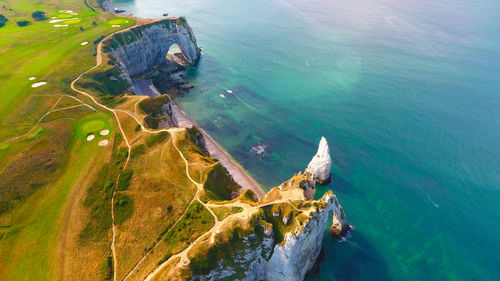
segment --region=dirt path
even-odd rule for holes
[[[260,197],[262,197],[265,193],[258,183],[229,155],[229,153],[224,149],[204,130],[192,119],[183,112],[179,107],[174,104],[173,109],[173,113],[178,122],[180,127],[187,127],[194,126],[198,128],[202,134],[205,140],[207,150],[209,151],[211,157],[218,159],[222,165],[226,168],[236,182],[244,189],[250,189]]]
[[[185,249],[181,252],[173,256],[158,266],[149,274],[145,280],[149,280],[155,276],[172,258],[180,257],[182,265],[190,263],[187,255],[192,246],[207,233],[211,234],[212,241],[214,234],[218,231],[225,221],[238,217],[242,218],[251,214],[251,210],[255,208],[245,204],[237,205],[244,209],[243,212],[230,215],[220,222],[210,207],[210,204],[203,203],[198,197],[203,190],[203,184],[196,182],[190,175],[188,161],[176,145],[174,140],[172,140],[175,148],[185,163],[186,167],[186,174],[189,179],[197,188],[196,194],[190,202],[184,212],[171,228],[175,226],[182,218],[187,211],[190,205],[196,200],[206,208],[214,218],[214,226],[208,231],[199,237]],[[97,68],[103,63],[102,48],[102,43],[117,33],[124,32],[139,25],[139,24],[132,26],[108,35],[97,45],[96,65],[79,75],[71,84],[71,89],[76,92],[85,96],[98,106],[112,113],[116,119],[118,127],[128,149],[128,155],[124,165],[123,170],[128,165],[132,148],[124,131],[119,117],[117,112],[122,112],[132,117],[140,126],[142,131],[155,134],[164,131],[170,132],[174,138],[184,128],[175,128],[156,130],[150,130],[144,127],[141,121],[133,114],[125,110],[115,109],[111,108],[100,103],[90,94],[84,91],[77,89],[75,85],[82,76]],[[226,167],[233,177],[243,188],[247,188],[252,190],[261,197],[264,193],[256,181],[250,177],[243,168],[236,163],[225,150],[216,143],[195,121],[190,118],[176,106],[174,106],[179,115],[183,118],[184,121],[189,120],[192,125],[197,127],[202,133],[206,140],[208,148],[212,157],[216,158]],[[115,244],[116,242],[116,229],[114,211],[114,201],[116,193],[114,191],[111,200],[112,230],[112,236],[111,247],[113,262],[113,281],[117,280],[117,256]],[[162,239],[160,239],[151,250],[146,253],[125,277],[124,280],[128,278],[151,252]],[[93,107],[74,97],[73,98],[95,111]],[[121,172],[117,177],[115,184],[116,186],[121,175]],[[158,20],[152,20],[148,22],[153,22]],[[217,205],[220,207],[225,205]]]
[[[81,103],[82,104],[55,109],[54,109],[59,103],[64,96],[66,96],[74,98],[75,97],[65,94],[55,94],[60,96],[60,98],[51,106],[49,110],[42,115],[39,119],[27,132],[15,137],[6,140],[5,142],[9,142],[14,141],[28,135],[36,129],[49,114],[59,111],[66,110],[83,106],[86,106],[90,108],[94,111],[95,111],[95,109],[89,105],[80,100],[75,98],[77,101]],[[50,95],[36,95],[39,96],[52,96]]]
[[[193,126],[199,129],[205,139],[206,147],[209,152],[211,157],[218,159],[221,164],[226,168],[236,182],[244,189],[250,189],[260,197],[264,195],[265,193],[258,183],[231,157],[229,153],[216,142],[196,121],[191,118],[177,106],[174,99],[170,95],[166,94],[169,97],[173,104],[173,114],[178,123],[178,127],[191,127]],[[142,80],[137,86],[140,88],[141,92],[148,96],[153,97],[160,95],[160,94],[153,84],[151,80]],[[141,123],[138,119],[134,117],[137,122]]]
[[[103,39],[97,46],[96,65],[84,72],[79,75],[76,79],[72,81],[71,85],[71,89],[76,92],[85,96],[92,100],[95,104],[104,109],[113,113],[117,122],[120,132],[122,135],[128,149],[128,155],[122,170],[126,167],[130,159],[131,147],[129,143],[126,135],[123,129],[118,115],[115,110],[104,105],[100,103],[91,95],[84,91],[79,90],[75,86],[76,82],[84,75],[97,68],[102,64],[102,45],[103,41],[107,40],[112,36],[117,33],[124,32],[132,28],[137,26],[137,24],[116,32],[110,34]],[[112,228],[112,237],[111,248],[113,260],[113,280],[116,281],[117,269],[117,263],[115,243],[116,239],[116,229],[114,213],[114,202],[116,191],[114,191],[112,195],[111,202]],[[119,173],[116,180],[115,185],[116,187],[121,174]]]

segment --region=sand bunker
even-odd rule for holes
[[[112,25],[112,27],[120,27],[120,25]]]
[[[65,13],[75,15],[79,14],[75,12],[74,12],[71,10],[60,10],[57,12],[61,13]]]
[[[106,146],[108,144],[108,140],[102,140],[100,141],[99,141],[98,145],[101,146]]]
[[[32,81],[36,79],[36,77],[33,76],[28,78],[30,79],[28,80]]]
[[[48,22],[51,23],[55,23],[65,21],[68,19],[55,19]]]
[[[69,25],[54,25],[54,27],[66,27]]]
[[[38,82],[33,84],[32,83],[32,88],[36,88],[44,85],[48,83],[46,82]]]
[[[94,139],[95,137],[95,135],[93,134],[89,134],[91,135],[88,135],[86,139],[88,140],[86,141],[90,141]]]
[[[100,133],[100,135],[104,136],[108,135],[110,131],[106,129],[105,130],[101,130]]]
[[[85,41],[86,42],[83,42],[79,45],[83,46],[87,45],[89,42]]]

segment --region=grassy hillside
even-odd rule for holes
[[[119,70],[111,64],[106,54],[100,59],[98,45],[106,36],[134,23],[133,19],[118,17],[93,9],[99,3],[74,0],[0,0],[0,91],[0,251],[0,280],[124,280],[142,280],[150,274],[159,273],[154,278],[168,279],[206,272],[215,266],[210,257],[232,264],[229,254],[239,252],[244,246],[241,239],[253,231],[262,236],[263,227],[274,228],[276,242],[283,241],[284,233],[303,222],[293,219],[288,225],[272,215],[279,209],[279,213],[298,218],[311,211],[312,207],[303,208],[290,205],[288,193],[303,197],[302,190],[288,191],[284,194],[276,190],[262,202],[255,199],[253,192],[247,191],[235,198],[241,189],[224,167],[206,151],[201,133],[197,128],[171,128],[158,130],[154,118],[159,118],[164,104],[171,101],[167,95],[153,99],[126,94],[128,84],[119,77]]]
[[[70,90],[70,84],[79,74],[95,64],[95,40],[118,29],[110,26],[111,15],[94,11],[82,1],[66,0],[59,1],[3,0],[0,4],[0,14],[7,19],[4,26],[0,28],[0,94],[2,101],[0,105],[0,238],[0,280],[52,280],[56,279],[75,280],[98,280],[103,276],[98,269],[109,253],[109,227],[103,231],[105,242],[91,244],[80,257],[99,257],[94,259],[77,260],[72,258],[79,255],[77,241],[78,233],[86,226],[80,223],[93,216],[83,204],[87,190],[110,159],[113,145],[101,146],[96,144],[103,139],[113,143],[116,124],[110,113],[101,109],[85,97]],[[101,129],[111,130],[111,134],[104,136],[98,135]],[[75,268],[89,267],[88,271],[76,273]],[[89,134],[98,134],[90,143],[86,139]],[[34,11],[42,11],[46,17],[46,21],[38,13],[32,18]],[[19,26],[19,21],[30,21],[26,26]],[[47,83],[35,88],[31,85],[41,82]]]

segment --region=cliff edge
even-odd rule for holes
[[[256,200],[250,191],[245,192],[235,199],[219,204],[222,206],[243,209],[240,213],[229,215],[214,228],[211,233],[207,233],[192,245],[187,254],[187,259],[165,261],[165,265],[170,263],[169,271],[158,274],[171,279],[188,280],[264,280],[273,281],[284,280],[301,281],[313,266],[320,252],[325,231],[330,213],[334,214],[330,230],[338,239],[350,229],[343,208],[332,191],[326,192],[320,199],[314,200],[315,188],[317,177],[309,171],[296,173],[292,178],[273,188],[260,200]],[[209,202],[208,206],[218,206]]]

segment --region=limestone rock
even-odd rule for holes
[[[131,83],[133,78],[149,72],[160,66],[173,63],[165,57],[173,44],[177,44],[181,50],[186,60],[190,65],[195,64],[199,57],[200,51],[193,32],[184,17],[179,18],[167,19],[135,27],[125,32],[116,34],[110,39],[103,43],[108,53],[117,59],[124,79]]]
[[[337,238],[342,238],[348,231],[352,229],[352,226],[348,224],[344,211],[340,204],[336,198],[333,194],[334,199],[331,204],[335,205],[332,207],[333,215],[332,224],[330,228],[330,231],[333,236]]]
[[[311,173],[318,183],[323,184],[327,184],[331,179],[331,166],[332,162],[328,145],[326,138],[322,137],[316,154],[311,161],[308,166],[306,170]]]
[[[100,2],[101,8],[105,11],[109,12],[113,12],[113,4],[112,0],[104,0]]]
[[[245,277],[240,280],[251,281],[265,280],[270,281],[280,281],[284,280],[297,281],[302,281],[309,270],[313,267],[322,247],[322,241],[328,221],[329,215],[331,211],[337,219],[338,224],[335,228],[343,232],[348,226],[343,210],[333,192],[329,191],[320,199],[315,201],[318,207],[315,211],[308,213],[308,217],[307,221],[286,233],[283,243],[277,243],[274,239],[271,226],[263,231],[266,236],[261,243],[247,237],[242,238],[248,247],[242,249],[230,258],[237,264],[238,269],[245,269]],[[201,275],[195,276],[190,280],[217,280],[212,278],[220,277],[220,272],[228,273],[236,269],[219,263],[220,264],[206,275]],[[236,275],[227,274],[228,280]],[[291,222],[287,220],[282,223],[287,224]]]

